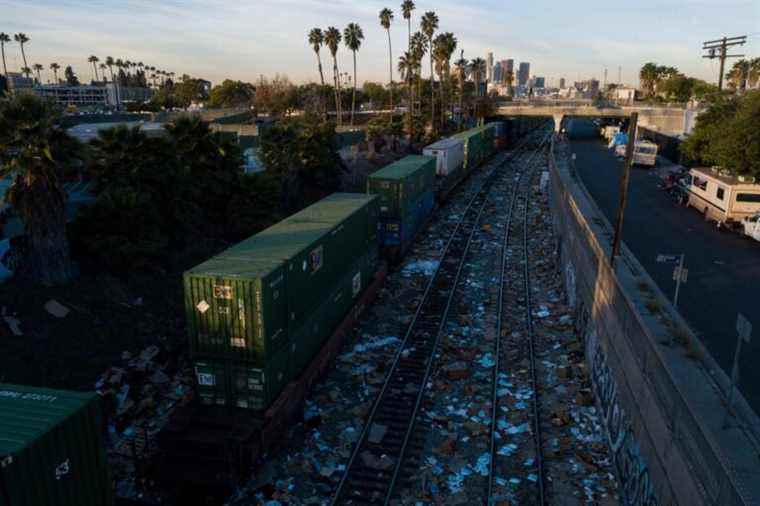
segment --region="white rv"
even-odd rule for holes
[[[643,140],[635,141],[633,157],[633,165],[641,165],[647,167],[652,167],[656,165],[658,146],[651,142]],[[614,147],[616,156],[624,158],[626,156],[627,144],[616,144]]]
[[[651,167],[656,166],[658,146],[650,141],[642,140],[637,140],[634,146],[634,155],[633,164]]]
[[[706,168],[690,169],[687,179],[688,200],[687,205],[696,209],[703,213],[706,220],[714,220],[720,226],[724,225],[737,226],[746,218],[754,215],[760,211],[760,185],[748,179],[735,177],[719,170]]]

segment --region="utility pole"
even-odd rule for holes
[[[711,41],[707,41],[703,43],[703,50],[707,52],[703,57],[711,59],[720,58],[720,66],[718,86],[719,90],[723,90],[723,79],[725,67],[725,62],[727,58],[731,58],[744,57],[744,55],[731,55],[727,54],[727,49],[733,46],[744,45],[748,36],[727,37]]]
[[[616,258],[619,254],[623,223],[629,183],[631,166],[633,161],[634,145],[635,146],[638,112],[631,112],[628,134],[628,142],[626,148],[626,155],[623,176],[620,183],[620,192],[618,211],[610,263],[613,268]]]

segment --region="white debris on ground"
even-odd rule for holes
[[[459,285],[428,382],[412,446],[421,450],[411,457],[419,470],[400,490],[400,504],[483,504],[491,471],[490,448],[493,380],[499,400],[495,437],[496,454],[514,464],[506,473],[500,469],[493,475],[495,487],[513,496],[504,499],[504,504],[531,504],[518,499],[520,490],[536,486],[538,480],[536,456],[525,452],[526,443],[533,440],[533,428],[529,417],[536,392],[522,381],[529,369],[528,362],[504,363],[497,374],[494,347],[496,337],[495,310],[498,299],[500,257],[509,189],[515,178],[507,179],[494,193],[471,245],[474,254],[466,259]],[[428,282],[436,269],[448,234],[459,219],[477,181],[468,181],[465,192],[442,209],[397,271],[391,274],[379,298],[362,319],[328,377],[316,385],[308,401],[304,422],[289,430],[289,443],[280,451],[266,457],[264,465],[229,504],[329,504],[371,408]],[[531,259],[533,323],[535,329],[545,480],[549,504],[617,504],[616,486],[599,417],[589,387],[582,343],[574,331],[573,310],[566,304],[548,207],[539,170],[536,174],[529,222]],[[369,468],[385,469],[394,464],[389,458],[368,454],[358,455]],[[368,428],[368,438],[381,441],[387,428],[378,423]],[[518,329],[502,328],[501,340],[521,338]]]

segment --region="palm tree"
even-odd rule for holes
[[[435,48],[434,50],[436,59],[437,71],[441,80],[440,92],[441,104],[441,124],[443,128],[445,121],[445,115],[446,107],[444,93],[444,87],[448,87],[448,83],[450,79],[450,61],[453,54],[456,49],[458,41],[452,32],[446,32],[438,35],[435,39]]]
[[[412,56],[408,51],[403,53],[398,62],[397,68],[401,78],[407,84],[407,122],[409,129],[409,133],[411,136],[411,107],[412,85],[412,76],[414,75],[415,63]]]
[[[107,65],[104,63],[99,63],[98,68],[101,70],[101,74],[103,78],[104,83],[105,81],[105,70],[107,69]]]
[[[30,41],[29,37],[23,33],[18,33],[14,35],[14,40],[19,43],[21,50],[25,69],[28,68],[27,60],[26,60],[24,48],[24,44]],[[28,78],[28,72],[27,75]]]
[[[760,56],[751,60],[750,61],[750,67],[748,75],[748,85],[750,88],[754,88],[760,80]]]
[[[8,74],[6,65],[6,61],[4,48],[5,44],[11,41],[10,37],[7,33],[0,32],[0,52],[2,55],[3,71],[7,81]]]
[[[421,29],[427,40],[429,49],[430,62],[431,96],[431,128],[435,129],[435,93],[434,86],[435,82],[434,69],[433,38],[435,31],[437,30],[439,21],[437,16],[434,11],[429,11],[422,17],[421,24]]]
[[[412,50],[411,49],[411,19],[412,13],[416,7],[412,0],[404,0],[401,5],[402,15],[403,13],[403,18],[407,20],[408,24],[408,51]]]
[[[317,57],[318,61],[318,68],[320,76],[321,84],[324,87],[324,78],[322,65],[321,60],[320,51],[321,47],[324,42],[324,34],[320,28],[313,28],[309,33],[308,40],[312,47]]]
[[[106,65],[109,69],[109,70],[114,87],[117,109],[120,103],[119,91],[119,87],[114,76],[113,66],[118,66],[118,64],[121,60],[115,61],[112,56],[107,56],[106,61]]]
[[[328,27],[325,33],[325,43],[328,47],[331,53],[333,60],[333,71],[335,98],[337,121],[339,127],[342,123],[342,114],[340,90],[340,78],[337,57],[337,53],[342,37],[340,31],[334,27]]]
[[[50,68],[54,73],[55,84],[58,84],[59,82],[58,78],[57,73],[60,68],[60,65],[54,62],[50,64]]]
[[[459,105],[458,128],[461,131],[461,122],[463,115],[463,101],[465,90],[465,84],[468,73],[468,61],[463,57],[463,49],[460,53],[460,58],[455,63],[456,73],[460,84]]]
[[[41,77],[41,72],[44,68],[44,66],[38,63],[34,63],[36,64],[33,64],[33,68],[37,75],[37,80],[40,85],[42,84]]]
[[[640,70],[639,77],[642,88],[647,91],[647,96],[651,97],[654,96],[655,88],[661,74],[661,67],[659,67],[654,63],[648,61]]]
[[[416,63],[415,68],[415,77],[417,81],[417,100],[419,100],[419,112],[421,113],[422,104],[421,103],[421,65],[422,59],[427,52],[427,44],[425,36],[423,33],[418,31],[413,34],[412,39],[412,55]]]
[[[32,69],[28,67],[23,67],[21,70],[22,74],[23,73],[28,79],[32,73]]]
[[[736,62],[735,62],[731,70],[727,76],[728,81],[731,88],[740,90],[742,93],[746,90],[751,69],[751,64],[749,60],[742,59]]]
[[[391,22],[394,18],[392,10],[384,8],[379,12],[379,17],[381,25],[387,31],[389,50],[389,81],[390,103],[390,117],[392,121],[394,107],[393,94],[393,62],[390,29]]]
[[[407,57],[412,56],[412,47],[411,24],[411,17],[412,13],[415,8],[415,3],[411,0],[404,0],[401,5],[401,7],[403,18],[407,20],[408,26],[408,38]],[[412,95],[411,92],[411,78],[408,73],[410,81],[407,104],[409,120],[411,122]]]
[[[74,157],[77,143],[56,125],[59,119],[53,104],[32,94],[22,93],[8,100],[0,101],[0,158],[3,162],[0,166],[0,177],[8,177],[12,182],[4,196],[6,201],[20,217],[24,225],[26,240],[26,255],[16,274],[32,281],[47,284],[65,283],[71,279],[72,272],[65,226],[65,211],[66,195],[58,175]]]
[[[479,57],[472,60],[470,64],[470,71],[473,76],[475,82],[476,90],[476,96],[480,98],[480,84],[482,76],[485,74],[486,68],[486,61]]]
[[[344,30],[344,43],[353,53],[353,66],[354,70],[353,75],[353,84],[352,105],[350,125],[354,126],[355,104],[357,81],[356,77],[357,75],[356,52],[360,49],[362,41],[364,38],[363,32],[360,26],[355,23],[349,23]]]
[[[95,81],[99,81],[97,70],[97,65],[96,65],[99,61],[98,57],[94,55],[90,55],[92,56],[89,56],[88,61],[92,64],[94,71],[95,77]]]

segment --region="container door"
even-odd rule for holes
[[[215,405],[223,406],[228,404],[229,400],[229,389],[225,365],[223,360],[196,360],[194,366],[194,370],[196,382],[196,391],[201,404],[210,406]]]

